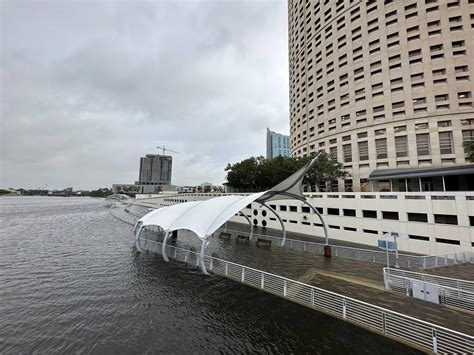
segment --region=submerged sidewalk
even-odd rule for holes
[[[462,311],[394,293],[385,290],[382,270],[384,266],[380,264],[334,257],[326,258],[320,255],[291,249],[276,247],[267,248],[257,247],[252,241],[248,244],[236,241],[236,231],[230,240],[224,240],[217,237],[210,239],[208,253],[220,258],[257,269],[282,276],[345,295],[363,301],[458,331],[468,334],[474,334],[474,315],[467,311]],[[465,279],[470,275],[474,275],[474,264],[464,264],[437,269],[430,269],[430,273],[459,278],[459,274]],[[180,231],[177,246],[188,248],[193,247],[199,250],[201,241],[190,232]]]

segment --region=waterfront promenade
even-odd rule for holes
[[[298,281],[360,300],[467,334],[474,334],[474,322],[472,313],[463,311],[413,298],[385,290],[384,286],[383,271],[385,264],[335,257],[328,259],[319,254],[292,249],[277,247],[274,242],[271,248],[257,247],[255,241],[248,243],[238,241],[237,236],[248,233],[249,226],[241,223],[229,222],[211,237],[207,252],[219,258]],[[411,269],[411,271],[424,272],[437,275],[474,281],[474,264],[460,264],[452,266],[422,270]],[[177,246],[187,249],[199,250],[202,242],[190,232],[179,231]],[[286,238],[316,242],[320,242],[317,237],[288,232]],[[279,237],[280,231],[272,229],[255,228],[253,233]],[[334,240],[334,244],[351,247],[368,247],[361,245]],[[221,232],[229,233],[233,236],[229,239],[219,238]]]
[[[474,334],[474,321],[472,313],[443,306],[408,297],[385,290],[382,270],[385,265],[335,257],[329,259],[317,254],[277,247],[266,248],[258,247],[252,241],[248,244],[236,241],[237,232],[228,231],[233,235],[230,240],[225,240],[218,237],[219,232],[211,239],[208,249],[209,253],[220,258],[257,269],[282,276],[344,295],[439,325],[468,334]],[[464,279],[473,280],[474,264],[463,264],[437,269],[430,269],[429,273],[458,278],[461,274]],[[188,249],[193,248],[198,249],[201,243],[191,232],[179,231],[177,246]]]

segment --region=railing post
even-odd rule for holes
[[[432,330],[432,334],[433,350],[432,348],[434,354],[438,353],[437,348],[437,341],[436,330],[434,327]]]
[[[284,283],[284,287],[283,294],[286,298],[287,294],[287,281],[285,278]]]
[[[343,319],[346,319],[346,300],[344,297],[343,302]]]
[[[382,313],[382,321],[383,333],[386,334],[386,313],[384,310]]]
[[[210,271],[214,270],[213,269],[213,257],[211,257],[210,264]]]
[[[444,257],[445,262],[445,266],[449,265],[448,264],[448,256],[449,255],[445,254],[445,259]]]
[[[229,264],[225,263],[225,275],[228,276],[228,265]]]
[[[303,242],[303,251],[307,252],[305,251],[307,251],[306,242]]]
[[[427,268],[426,267],[426,257],[423,257],[423,269]]]
[[[185,263],[186,265],[187,261],[188,252],[185,253],[184,263]]]
[[[266,274],[262,273],[261,276],[261,287],[263,290],[264,286],[264,275]]]
[[[241,282],[243,283],[245,279],[245,268],[242,267]]]
[[[315,301],[314,288],[311,288],[311,304],[314,308],[315,304]]]
[[[174,258],[177,259],[177,250],[175,247],[174,252]]]

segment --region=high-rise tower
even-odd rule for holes
[[[474,0],[371,0],[367,1],[345,0],[289,0],[290,130],[292,156],[299,157],[323,149],[344,165],[351,174],[349,180],[333,182],[332,187],[341,191],[363,191],[367,189],[401,191],[472,189],[472,173],[456,172],[457,167],[466,167],[465,143],[474,141],[474,109],[473,105],[474,79]],[[369,188],[368,179],[375,179]]]

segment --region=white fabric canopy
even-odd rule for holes
[[[143,228],[149,225],[161,227],[165,232],[162,248],[163,257],[167,260],[166,251],[166,241],[170,232],[182,229],[193,231],[202,241],[200,262],[202,270],[206,273],[204,263],[204,252],[209,237],[226,222],[248,205],[255,201],[262,204],[271,210],[279,218],[283,231],[282,246],[285,241],[285,235],[284,224],[274,209],[264,203],[268,201],[287,199],[297,199],[308,205],[319,216],[324,229],[326,245],[328,244],[328,233],[326,224],[317,209],[307,202],[302,192],[302,182],[304,177],[317,161],[319,154],[316,157],[292,175],[270,190],[245,196],[233,195],[216,197],[207,200],[187,202],[160,208],[149,213],[141,218],[135,226],[136,246],[140,250],[139,245],[140,233]],[[250,219],[245,216],[250,223]]]
[[[181,229],[186,229],[195,233],[199,238],[203,240],[214,233],[215,231],[241,210],[264,194],[266,192],[261,192],[246,196],[223,196],[201,201],[195,201],[183,203],[161,208],[151,212],[141,218],[137,223],[143,226],[150,225],[156,225],[168,232]]]

